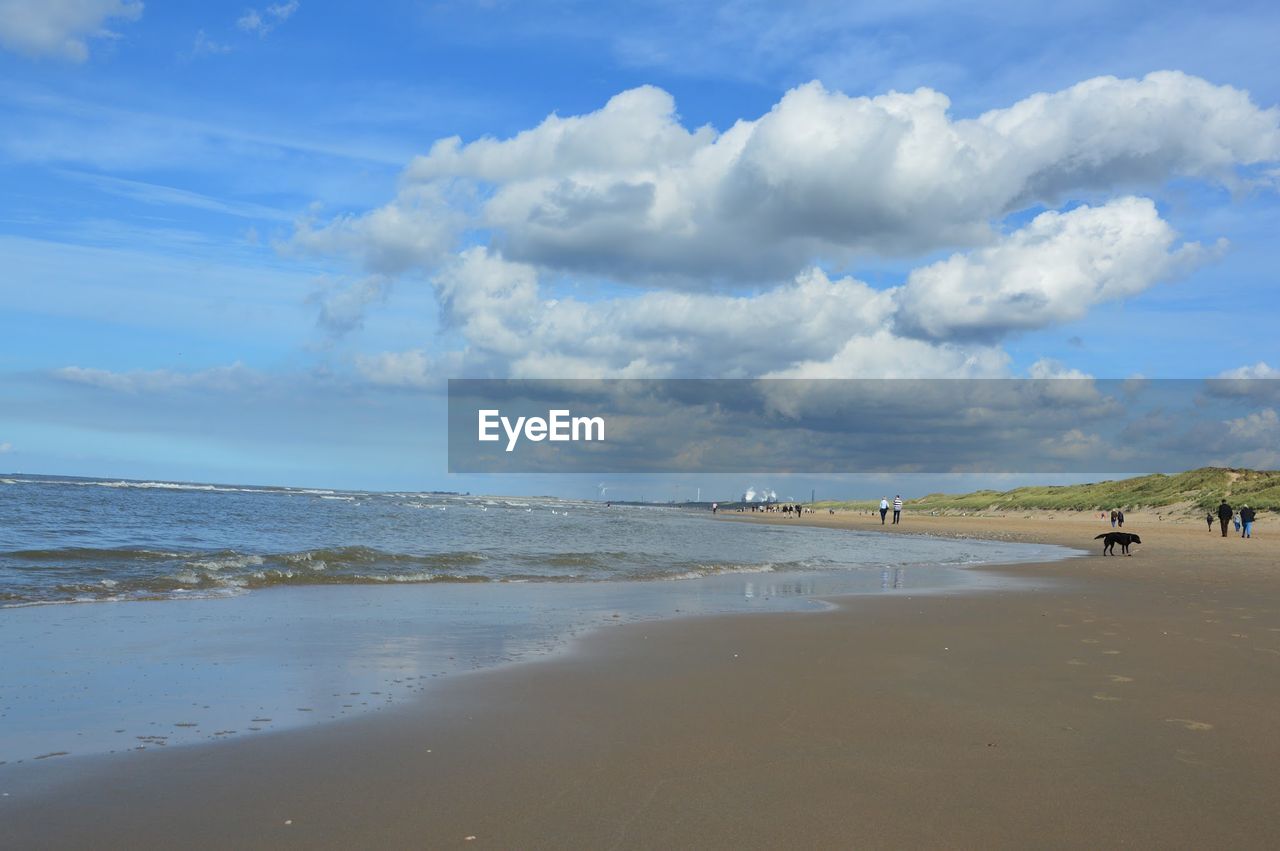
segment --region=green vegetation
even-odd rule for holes
[[[1280,511],[1280,471],[1262,471],[1206,467],[1174,475],[1155,474],[1125,479],[1077,485],[1024,487],[1006,491],[983,490],[963,495],[932,494],[905,502],[909,509],[941,512],[966,511],[1043,509],[1056,510],[1098,510],[1167,507],[1192,513],[1213,510],[1224,496],[1236,509],[1245,503],[1258,510]],[[814,508],[866,510],[878,507],[878,500],[858,500],[845,502],[820,502]]]

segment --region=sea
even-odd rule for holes
[[[451,676],[567,652],[600,630],[622,624],[685,616],[820,609],[831,596],[954,592],[999,586],[1010,581],[980,570],[983,565],[1057,560],[1076,553],[1061,547],[735,522],[703,510],[558,499],[123,480],[0,474],[0,761],[0,765],[208,742],[389,709],[430,694]]]
[[[924,565],[963,566],[1041,559],[1038,549],[1001,543],[716,523],[707,511],[542,498],[511,498],[411,492],[382,492],[33,476],[0,477],[0,606],[227,597],[279,586],[451,583],[575,583],[613,581],[679,581],[711,576],[862,570]]]

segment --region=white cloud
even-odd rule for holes
[[[1038,380],[1047,379],[1091,379],[1093,376],[1074,368],[1068,366],[1054,359],[1042,358],[1032,364],[1027,371],[1029,378]]]
[[[1221,379],[1280,379],[1280,369],[1273,368],[1263,361],[1259,361],[1258,363],[1237,368],[1220,373],[1217,377]]]
[[[1231,441],[1238,441],[1251,448],[1261,444],[1275,447],[1280,441],[1280,417],[1274,409],[1268,408],[1242,417],[1225,421]]]
[[[1014,331],[1040,328],[1083,318],[1094,305],[1133,296],[1185,268],[1204,254],[1196,243],[1174,248],[1175,232],[1159,215],[1150,199],[1122,198],[1098,207],[1083,206],[1066,213],[1046,212],[1036,217],[1029,225],[995,244],[967,255],[959,254],[912,272],[906,284],[895,296],[900,309],[894,326],[903,334],[929,339],[996,339]]]
[[[212,368],[191,372],[182,372],[167,370],[139,370],[120,372],[75,366],[69,366],[53,370],[52,376],[63,381],[131,394],[162,393],[192,389],[231,392],[261,385],[262,377],[254,370],[238,362],[229,366]]]
[[[853,98],[812,83],[791,90],[762,117],[740,120],[724,131],[684,126],[670,94],[649,86],[623,92],[591,114],[549,118],[507,139],[442,140],[408,166],[396,198],[368,212],[302,221],[283,249],[350,256],[376,277],[418,275],[432,282],[446,323],[467,342],[447,355],[463,374],[525,376],[988,376],[1008,374],[1010,359],[999,343],[1012,334],[1078,320],[1099,305],[1129,298],[1213,255],[1195,243],[1183,245],[1149,199],[1130,196],[1046,212],[1006,234],[1000,226],[1014,212],[1188,177],[1228,184],[1250,179],[1280,158],[1280,109],[1259,109],[1244,92],[1172,71],[1137,79],[1096,78],[969,119],[954,119],[945,96],[929,89]],[[877,288],[834,272],[864,253],[916,256],[958,244],[964,251],[913,270],[899,287]],[[442,357],[423,348],[364,359],[360,369],[389,383],[413,384]],[[550,297],[552,283],[606,284],[603,298]],[[353,328],[362,300],[352,291],[340,323]],[[1072,377],[1071,367],[1043,362],[1032,373]],[[641,284],[639,294],[618,296],[607,284]]]
[[[4,454],[12,452],[14,448],[11,442],[4,442],[0,444],[0,454]]]
[[[268,5],[262,12],[255,8],[248,8],[236,22],[237,27],[243,31],[263,37],[290,18],[299,8],[299,0],[289,0],[289,2]]]
[[[1224,421],[1227,439],[1225,448],[1227,463],[1234,466],[1245,466],[1257,469],[1273,469],[1280,464],[1280,423],[1280,416],[1274,408],[1265,408],[1242,417]]]
[[[984,377],[1008,375],[1009,357],[997,343],[1013,331],[1049,326],[1082,314],[1099,301],[1133,294],[1163,279],[1191,249],[1175,247],[1172,229],[1159,219],[1151,202],[1125,198],[1097,208],[1083,207],[1066,214],[1046,214],[987,248],[912,272],[904,285],[880,290],[848,276],[835,279],[813,266],[785,284],[748,294],[656,290],[589,301],[548,296],[538,266],[510,261],[495,251],[477,246],[464,251],[432,278],[445,324],[468,342],[455,364],[467,375],[534,377]],[[1031,367],[1032,377],[1085,377],[1061,364],[1044,360]],[[386,363],[396,375],[428,363],[417,356]]]
[[[317,323],[330,337],[340,337],[362,326],[366,308],[372,304],[385,300],[390,286],[389,281],[384,277],[374,275],[346,285],[332,285],[324,286],[310,297],[309,301],[318,307]]]
[[[1037,95],[972,119],[953,119],[946,96],[930,89],[854,98],[812,83],[791,90],[763,117],[740,120],[724,132],[684,127],[669,94],[649,86],[621,93],[594,114],[555,117],[508,139],[442,140],[405,170],[406,187],[475,187],[461,203],[445,202],[463,218],[449,227],[488,234],[508,258],[553,270],[696,288],[711,279],[735,283],[791,277],[820,257],[842,263],[862,253],[909,255],[955,245],[980,245],[994,238],[990,224],[1015,211],[1082,193],[1158,185],[1180,175],[1232,184],[1280,158],[1280,110],[1257,108],[1245,92],[1175,72],[1157,72],[1139,80],[1099,77],[1058,92]],[[406,240],[386,233],[418,219],[416,197],[411,193],[372,213],[335,220],[334,226],[369,243]],[[404,258],[429,268],[440,259],[429,249]]]
[[[188,56],[194,58],[204,56],[219,55],[229,53],[233,51],[232,45],[216,41],[208,37],[202,28],[197,33],[191,50]]]
[[[50,56],[77,62],[84,62],[89,56],[88,40],[95,38],[113,38],[117,35],[106,27],[108,20],[136,20],[142,15],[143,3],[136,0],[0,0],[0,47],[31,56]]]
[[[372,355],[357,354],[356,366],[363,378],[376,385],[422,389],[439,388],[447,378],[456,375],[462,367],[460,353],[449,353],[443,356],[432,356],[420,348],[401,352],[385,352]]]
[[[319,254],[348,254],[356,256],[367,270],[380,275],[400,275],[417,266],[434,267],[446,258],[463,223],[463,216],[449,205],[440,189],[433,186],[415,186],[404,189],[393,202],[361,216],[341,216],[317,227],[310,219],[300,220],[290,241],[279,246],[284,251],[299,250]]]

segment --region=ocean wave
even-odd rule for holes
[[[5,557],[23,561],[156,561],[188,557],[187,553],[127,548],[107,548],[69,547],[48,549],[18,550],[0,553],[0,557]]]

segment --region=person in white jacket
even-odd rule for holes
[[[889,508],[889,504],[886,498],[882,498],[879,508],[882,525],[884,525],[886,520],[886,516]]]
[[[896,495],[893,504],[893,519],[892,523],[895,525],[899,524],[903,501],[900,495]]]

